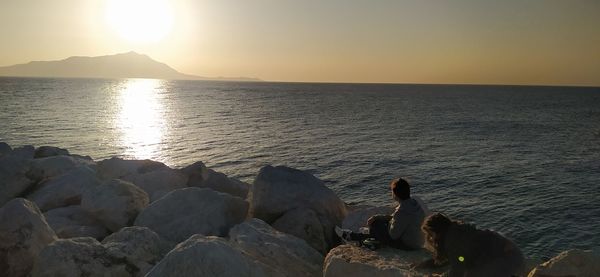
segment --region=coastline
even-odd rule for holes
[[[128,276],[181,276],[204,272],[213,272],[220,276],[341,276],[352,272],[356,276],[391,274],[395,276],[425,276],[436,272],[413,271],[411,265],[429,255],[424,251],[407,252],[388,249],[373,251],[350,245],[339,245],[332,228],[338,225],[353,229],[371,214],[380,212],[386,207],[350,207],[320,180],[309,173],[282,166],[266,166],[260,169],[252,184],[245,183],[208,168],[200,161],[179,169],[171,168],[159,162],[148,160],[125,160],[118,158],[95,161],[89,157],[70,154],[67,149],[45,146],[40,147],[26,146],[13,148],[0,142],[0,176],[3,182],[0,187],[0,263],[2,276],[44,276],[94,274],[106,274]],[[548,262],[530,261],[530,276],[557,276],[552,272],[600,272],[597,253],[573,250],[561,254]],[[196,261],[201,258],[211,262],[203,264]]]

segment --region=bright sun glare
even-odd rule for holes
[[[173,23],[173,16],[171,7],[168,0],[109,0],[106,9],[106,19],[109,25],[123,38],[131,42],[138,43],[150,43],[157,42],[164,38],[171,30]]]

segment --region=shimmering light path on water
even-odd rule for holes
[[[115,155],[131,158],[147,158],[159,160],[177,168],[200,160],[219,171],[251,183],[261,166],[268,164],[285,165],[307,170],[322,179],[347,203],[390,204],[388,181],[397,176],[405,176],[414,184],[413,190],[435,210],[440,210],[456,218],[499,231],[514,239],[531,256],[546,257],[568,248],[599,248],[600,241],[600,89],[535,87],[314,84],[250,83],[144,80],[93,80],[0,78],[0,139],[14,145],[56,145],[100,160]]]

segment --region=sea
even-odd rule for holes
[[[24,145],[49,145],[67,148],[71,153],[88,155],[97,160],[116,156],[133,159],[154,159],[175,168],[201,161],[211,168],[251,184],[261,168],[266,165],[284,165],[307,171],[321,179],[348,204],[393,205],[388,185],[393,178],[404,177],[412,184],[412,193],[425,201],[431,210],[443,212],[452,218],[472,223],[479,227],[497,231],[514,240],[528,257],[546,259],[564,250],[575,248],[600,250],[600,88],[570,87],[388,84],[275,83],[267,82],[174,81],[150,79],[67,79],[2,77],[0,81],[0,139],[14,147]]]

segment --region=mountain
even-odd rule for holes
[[[129,52],[111,55],[92,57],[74,56],[63,60],[53,61],[33,61],[26,64],[21,64],[10,66],[0,67],[0,76],[31,77],[61,77],[84,78],[144,78],[167,79],[196,80],[220,80],[243,81],[260,81],[259,79],[242,77],[218,77],[214,78],[190,75],[181,73],[163,63],[157,62],[148,56],[134,52]]]

